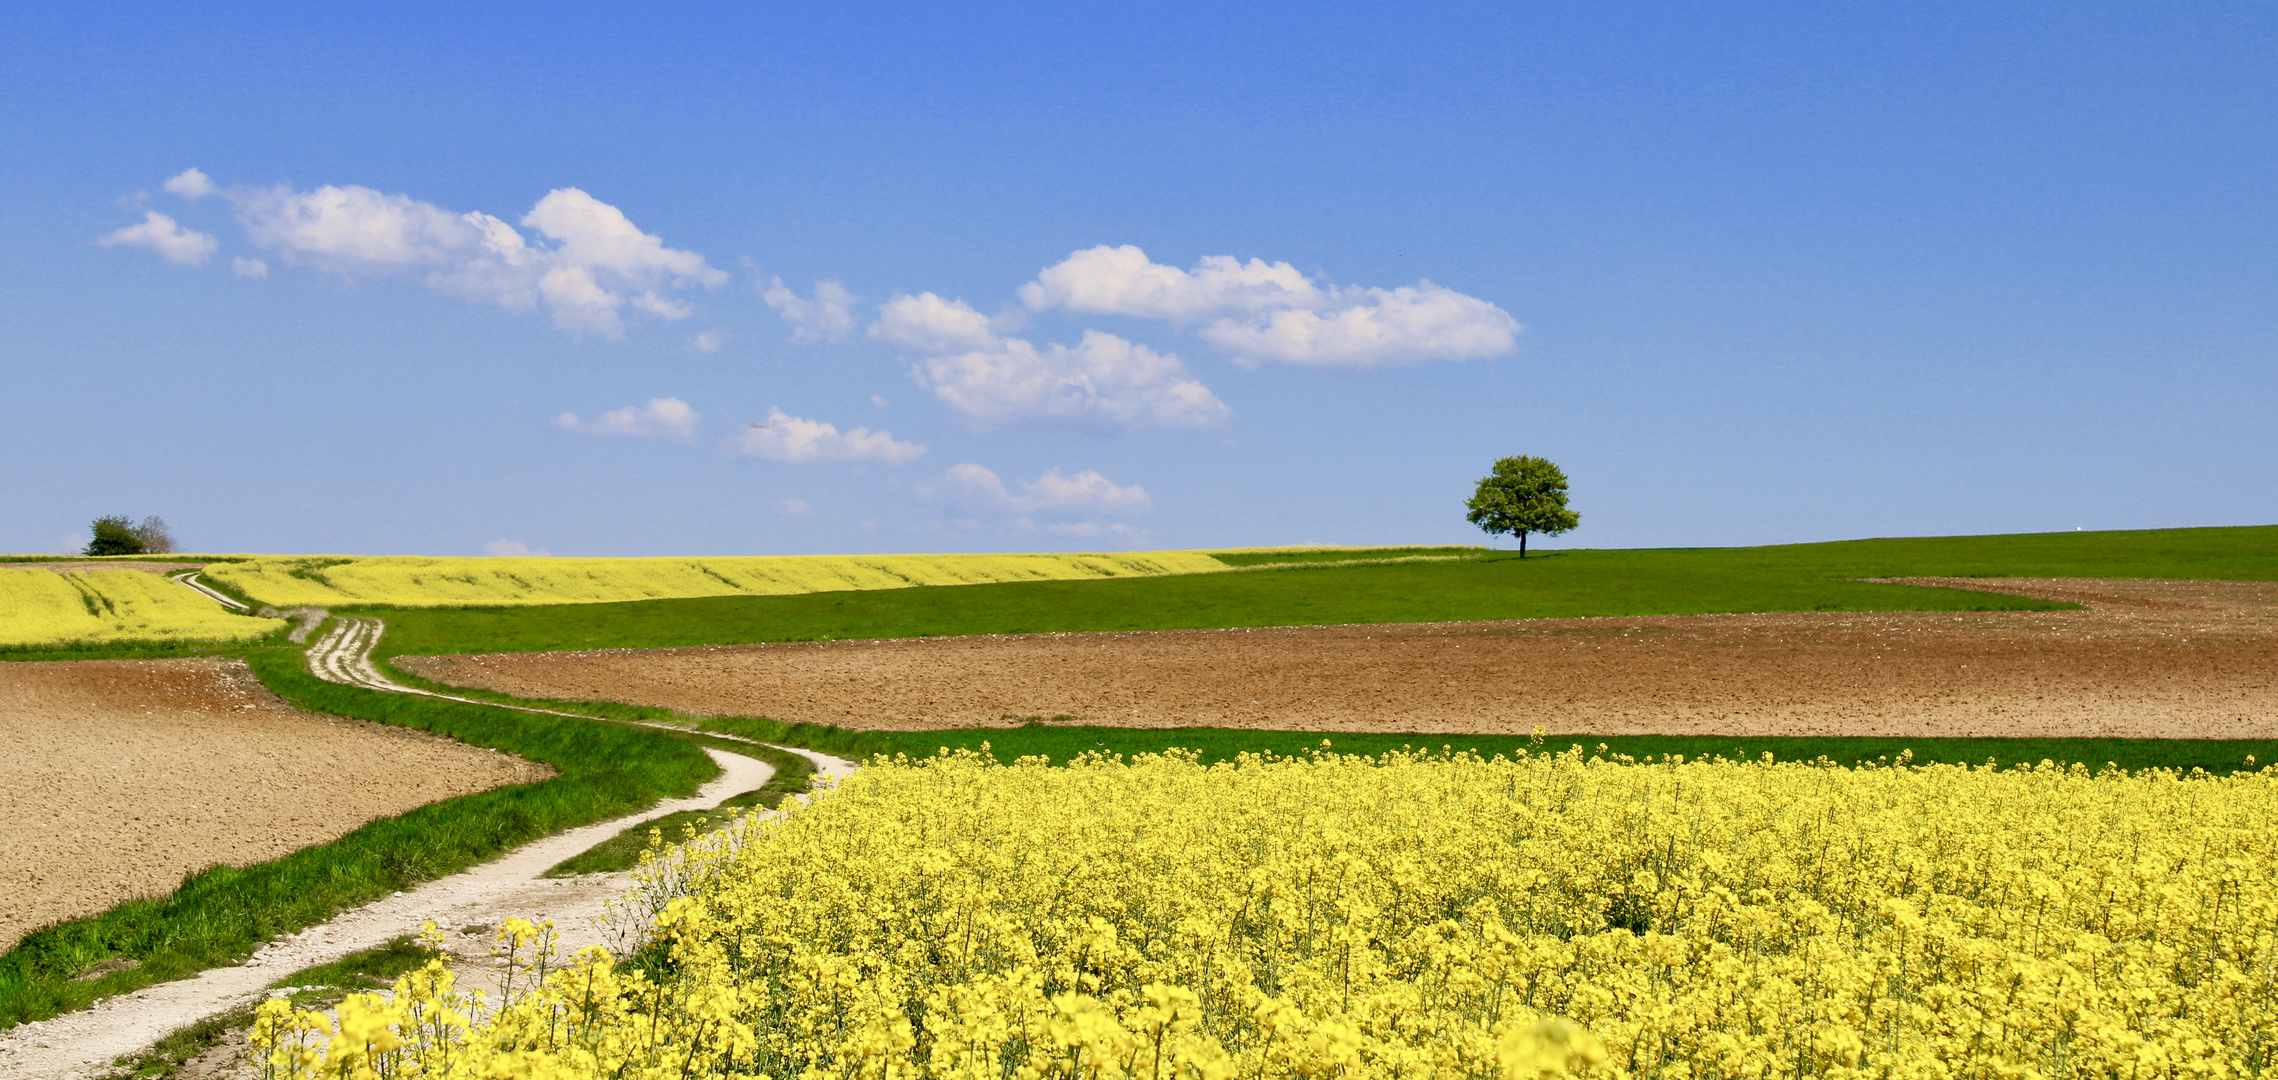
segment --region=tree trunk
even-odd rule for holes
[[[1527,532],[1523,530],[1519,532],[1519,538],[1521,542],[1521,550],[1520,552],[1522,560],[1526,557],[1526,540]]]

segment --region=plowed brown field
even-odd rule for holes
[[[10,662],[0,668],[0,837],[0,951],[37,926],[101,911],[129,898],[170,893],[185,875],[216,864],[249,865],[336,838],[370,821],[442,799],[549,776],[551,771],[520,759],[407,730],[299,713],[266,691],[239,660]]]
[[[440,681],[534,697],[620,701],[707,714],[748,715],[876,729],[971,728],[1062,715],[1097,724],[1434,733],[1525,733],[1538,724],[1557,734],[1693,733],[1771,735],[2278,737],[2278,583],[1961,580],[1935,583],[2085,602],[2089,610],[2057,612],[1769,614],[1120,633],[1086,633],[399,659],[403,666]]]

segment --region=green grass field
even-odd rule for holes
[[[1926,576],[1975,577],[2009,576],[2278,580],[2278,527],[2237,528],[1856,541],[1752,548],[1559,551],[1520,558],[1501,552],[1459,560],[1340,565],[1336,562],[1450,551],[1414,548],[1240,556],[1297,559],[1284,568],[1245,573],[1069,582],[1039,582],[763,597],[723,597],[547,607],[392,610],[383,655],[667,646],[948,635],[1750,612],[1898,610],[2047,610],[2067,605],[1987,593],[1869,583],[1859,578]]]

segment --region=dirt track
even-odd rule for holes
[[[539,765],[407,730],[298,713],[264,690],[241,662],[206,659],[0,663],[0,823],[0,950],[36,926],[105,909],[129,898],[170,892],[185,875],[215,864],[246,865],[280,856],[429,802],[551,775]]]
[[[1120,726],[1217,726],[1329,731],[1524,733],[1539,724],[1558,734],[1646,733],[2192,737],[2278,737],[2278,583],[1978,580],[1933,582],[2086,602],[2088,611],[2025,613],[1842,613],[1538,620],[1508,622],[1005,636],[403,659],[399,663],[435,680],[535,697],[614,700],[712,714],[739,714],[876,729],[994,726],[1025,717],[1067,717]]]

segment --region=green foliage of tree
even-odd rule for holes
[[[1481,479],[1472,498],[1467,503],[1467,520],[1489,533],[1514,535],[1519,539],[1521,559],[1525,557],[1527,533],[1536,532],[1555,537],[1578,526],[1579,514],[1567,508],[1568,479],[1559,467],[1545,458],[1529,456],[1499,458],[1489,475]]]
[[[130,555],[172,553],[176,545],[166,524],[157,516],[147,516],[138,524],[126,515],[111,515],[96,519],[91,526],[93,537],[84,554],[91,556]]]
[[[133,555],[144,553],[142,538],[137,534],[133,520],[121,514],[97,518],[92,524],[93,539],[84,551],[89,556]]]

